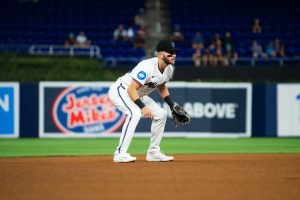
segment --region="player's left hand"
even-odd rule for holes
[[[179,125],[188,125],[190,122],[190,117],[188,113],[181,107],[175,104],[173,107],[172,112],[172,117],[173,121],[176,126]]]

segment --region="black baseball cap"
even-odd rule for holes
[[[172,54],[179,50],[181,50],[175,47],[175,43],[171,40],[161,40],[158,44],[156,48],[157,52],[164,51],[165,51]]]

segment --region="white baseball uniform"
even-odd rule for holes
[[[155,90],[160,85],[165,83],[169,81],[173,74],[173,65],[168,65],[165,69],[163,73],[161,73],[158,67],[158,57],[153,58],[147,59],[142,61],[134,68],[123,76],[118,79],[110,88],[109,92],[109,96],[111,100],[119,110],[123,112],[127,117],[123,126],[119,144],[117,148],[118,153],[126,153],[128,149],[134,134],[137,125],[142,115],[141,110],[132,100],[128,94],[127,89],[133,80],[137,82],[140,86],[137,91],[140,98],[145,105],[147,107],[151,110],[153,117],[151,128],[151,137],[149,149],[148,151],[155,152],[160,152],[160,144],[164,130],[166,122],[167,116],[167,111],[162,108],[151,98],[148,95]]]

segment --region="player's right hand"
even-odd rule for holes
[[[153,119],[153,116],[151,111],[145,106],[146,107],[143,107],[141,111],[144,117],[146,118]]]

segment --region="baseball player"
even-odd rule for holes
[[[173,74],[173,68],[176,58],[176,50],[174,42],[169,40],[161,40],[156,47],[157,53],[157,57],[150,58],[142,61],[130,71],[121,77],[110,87],[109,96],[114,105],[127,116],[123,127],[118,146],[115,152],[113,160],[115,162],[134,162],[137,158],[132,156],[127,152],[135,131],[137,125],[141,117],[144,117],[152,120],[150,145],[147,152],[146,161],[170,161],[174,160],[174,157],[163,154],[160,150],[160,145],[166,122],[167,116],[167,112],[162,108],[151,98],[148,95],[155,90],[159,93],[162,98],[166,101],[171,109],[175,105],[170,96],[168,88],[166,84],[171,78]]]

